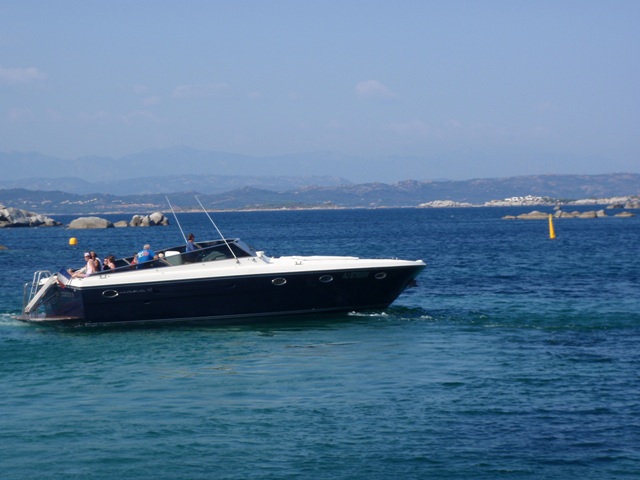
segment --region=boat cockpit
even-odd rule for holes
[[[145,262],[141,264],[136,264],[134,256],[115,260],[116,269],[109,272],[112,273],[144,268],[155,268],[207,262],[228,259],[236,259],[256,256],[255,250],[239,239],[235,239],[217,240],[196,243],[196,249],[190,252],[186,252],[186,245],[182,245],[161,250],[154,252],[159,256],[156,260]]]

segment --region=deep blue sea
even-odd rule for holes
[[[270,255],[327,254],[422,259],[429,265],[418,278],[418,286],[405,292],[389,310],[323,318],[243,326],[173,326],[134,328],[52,328],[21,323],[12,318],[22,309],[22,285],[31,280],[33,271],[81,265],[84,250],[128,257],[148,242],[159,248],[183,243],[175,220],[167,227],[68,231],[64,228],[0,229],[0,282],[0,479],[479,479],[640,479],[640,218],[556,219],[556,240],[549,240],[547,221],[507,221],[500,217],[532,209],[478,208],[473,209],[404,209],[214,213],[212,217],[225,236],[237,236]],[[218,238],[206,214],[179,214],[181,227],[201,240]],[[110,220],[130,219],[129,215],[113,215]],[[71,236],[79,239],[76,247],[68,246]],[[72,218],[53,216],[67,224]]]

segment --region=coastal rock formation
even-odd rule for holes
[[[618,217],[627,218],[636,216],[636,214],[629,212],[622,212],[615,215],[613,216]]]
[[[0,204],[0,228],[7,227],[28,227],[51,226],[59,226],[63,223],[55,221],[51,218],[25,210],[11,207],[8,208]]]
[[[134,215],[129,223],[129,226],[156,226],[161,225],[165,226],[169,224],[168,218],[161,212],[155,212],[151,214],[144,216],[138,215]]]
[[[560,210],[556,210],[552,217],[557,218],[576,218],[585,219],[604,218],[608,216],[604,209],[596,211],[589,211],[581,212],[577,211],[567,212]],[[544,220],[548,218],[549,214],[547,213],[536,211],[522,214],[516,216],[512,215],[508,215],[501,218],[505,219],[509,219],[513,220],[517,219],[532,220]],[[614,216],[619,217],[631,217],[636,215],[634,213],[628,212],[623,212]]]
[[[69,229],[85,229],[108,228],[112,228],[114,227],[113,223],[105,219],[97,217],[79,217],[81,218],[74,219],[68,226]]]
[[[569,212],[561,210],[557,210],[554,214],[554,218],[574,218],[578,217],[581,213],[578,211]]]
[[[163,213],[159,212],[155,212],[149,215],[134,215],[131,221],[122,220],[115,223],[115,224],[108,220],[98,217],[81,217],[74,220],[68,225],[68,229],[84,229],[124,227],[132,226],[135,227],[140,226],[144,227],[148,226],[167,225],[170,223]]]
[[[538,211],[533,211],[528,213],[522,214],[515,216],[507,216],[511,218],[509,219],[531,220],[542,220],[547,219],[549,214],[547,213],[542,212]],[[506,218],[508,217],[503,217]]]

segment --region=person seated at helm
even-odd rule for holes
[[[200,248],[200,246],[196,244],[195,243],[195,237],[193,233],[189,233],[187,237],[186,252],[188,253]]]

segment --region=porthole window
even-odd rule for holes
[[[386,278],[387,274],[384,272],[379,272],[375,274],[375,279],[380,280]]]
[[[328,283],[333,281],[333,277],[330,275],[324,275],[319,278],[320,282],[324,283]]]
[[[277,278],[272,279],[272,284],[276,286],[281,286],[286,284],[287,282],[287,280],[285,278],[279,277]]]

